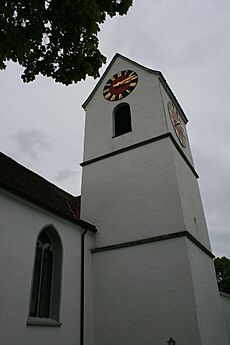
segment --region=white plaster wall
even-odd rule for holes
[[[198,253],[196,258],[188,256],[189,246],[184,238],[93,254],[93,313],[94,345],[164,344],[171,336],[176,339],[178,345],[208,345],[210,326],[213,327],[210,334],[221,333],[219,343],[215,334],[209,345],[228,345],[219,303],[214,291],[213,276],[210,270],[209,262]],[[84,166],[83,173],[81,217],[97,226],[98,230],[96,241],[97,247],[187,230],[209,248],[209,241],[199,192],[196,179],[175,148],[169,138],[160,140]],[[121,149],[171,131],[180,146],[167,111],[167,103],[169,96],[160,83],[158,77],[118,57],[86,107],[86,117],[84,161]],[[137,72],[139,79],[138,85],[130,95],[120,102],[109,102],[103,99],[103,87],[108,78],[122,69],[131,69]],[[132,117],[132,132],[113,138],[112,113],[115,106],[124,101],[130,105]],[[212,316],[209,327],[204,315],[205,311],[218,313],[219,320],[215,326]],[[205,276],[212,287],[205,300],[202,287],[206,287]],[[193,164],[189,145],[181,148],[189,160]],[[207,273],[199,282],[201,271],[198,267],[203,268],[208,265]],[[213,297],[213,307],[207,305]],[[197,223],[195,227],[194,216]]]
[[[133,144],[162,134],[166,132],[166,124],[158,80],[157,76],[127,61],[120,57],[118,57],[104,78],[90,101],[86,107],[85,137],[84,156],[85,161]],[[131,94],[120,101],[113,102],[105,100],[103,96],[103,88],[108,79],[116,73],[126,69],[131,69],[138,73],[138,84]],[[113,138],[112,118],[113,110],[118,104],[126,102],[130,105],[132,120],[132,132]]]
[[[174,146],[173,148],[174,162],[176,170],[178,185],[183,213],[185,228],[188,231],[194,236],[210,250],[210,244],[207,227],[198,185],[197,179],[194,175],[191,170],[178,151]],[[173,128],[167,106],[169,100],[173,101],[159,80],[159,86],[161,91],[163,106],[165,110],[165,116],[167,123],[168,130],[172,133],[179,146],[186,156],[192,165],[194,166],[192,155],[189,142],[188,134],[186,130],[187,144],[185,148],[181,145],[179,141]],[[177,108],[179,115],[180,113],[179,107]]]
[[[200,339],[195,302],[186,242],[185,238],[178,238],[168,240],[93,254],[93,292],[94,324],[94,345],[149,345],[153,344],[164,345],[169,338],[173,337],[178,345],[204,345]],[[214,345],[223,344],[218,342]]]
[[[188,249],[192,278],[194,289],[194,295],[196,303],[197,313],[199,324],[201,340],[202,340],[202,345],[229,345],[229,343],[221,304],[217,284],[213,260],[190,241],[186,239]]]
[[[98,229],[97,240],[97,246],[101,246],[166,234],[185,230],[184,226],[182,210],[179,195],[175,169],[172,153],[172,144],[170,138],[165,139],[104,159],[84,167],[82,190],[81,209],[81,218],[96,225]]]
[[[188,230],[209,249],[210,245],[199,191],[196,178],[177,150],[170,144],[166,147],[166,139],[96,162],[83,168],[82,197],[81,217],[97,225],[100,230],[97,245],[104,245],[114,243],[121,240],[121,236],[124,241],[173,232]],[[115,151],[170,131],[189,160],[193,164],[190,148],[188,140],[186,148],[182,147],[175,133],[166,107],[171,96],[160,81],[158,76],[125,60],[121,57],[118,57],[102,81],[86,107],[85,146],[84,161]],[[118,102],[109,102],[103,98],[103,88],[105,83],[114,73],[125,69],[133,69],[138,73],[139,79],[137,86],[132,93],[123,100]],[[113,138],[112,121],[113,108],[123,101],[127,102],[131,106],[132,126],[132,132]]]
[[[220,298],[223,311],[224,315],[225,322],[228,333],[229,344],[230,342],[230,295],[221,292],[220,294]]]
[[[1,245],[0,256],[1,289],[0,300],[1,309],[0,322],[0,344],[9,345],[13,345],[17,344],[24,345],[46,345],[50,344],[61,345],[75,345],[79,344],[80,308],[80,244],[81,230],[77,226],[23,200],[22,199],[4,191],[1,191],[0,198],[0,241]],[[63,258],[60,319],[62,323],[62,327],[38,326],[26,326],[28,316],[32,277],[36,242],[38,234],[42,228],[47,225],[53,225],[59,234],[62,241],[63,249]]]
[[[84,304],[85,308],[84,313],[84,321],[85,325],[84,330],[84,336],[85,340],[84,344],[90,345],[94,345],[93,338],[92,330],[93,326],[93,319],[92,298],[92,283],[93,285],[92,276],[92,261],[91,248],[95,248],[95,238],[96,234],[91,234],[93,233],[88,232],[85,237],[85,292],[85,297]]]
[[[184,221],[185,229],[191,233],[195,237],[207,248],[211,250],[208,232],[202,203],[197,179],[187,164],[179,153],[175,146],[172,146],[172,150],[174,163],[177,177],[177,181],[178,187],[181,203]]]

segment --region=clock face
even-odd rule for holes
[[[137,84],[138,80],[138,76],[136,72],[129,70],[124,70],[117,73],[110,78],[105,85],[103,91],[104,98],[109,101],[117,101],[122,99],[128,95],[133,91]]]
[[[183,121],[178,113],[177,109],[171,101],[169,101],[168,104],[168,111],[170,115],[171,121],[174,128],[176,134],[180,142],[183,147],[186,147],[186,134],[184,125]]]

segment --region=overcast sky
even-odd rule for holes
[[[230,27],[230,0],[134,0],[134,4],[127,16],[110,19],[101,27],[100,38],[100,49],[107,58],[107,63],[101,70],[101,74],[116,52],[118,52],[147,67],[161,71],[178,99],[189,120],[187,126],[196,169],[200,177],[199,182],[214,255],[230,257],[230,138],[229,134],[230,124],[229,104],[230,80],[230,41],[229,37]],[[27,167],[74,195],[80,194],[81,170],[79,164],[82,160],[84,124],[84,112],[81,106],[97,82],[91,78],[76,85],[64,86],[55,83],[50,79],[39,77],[31,84],[24,84],[20,78],[22,70],[17,64],[9,63],[7,70],[0,72],[0,150]]]

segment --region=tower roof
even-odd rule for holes
[[[163,75],[160,71],[154,70],[144,66],[124,56],[118,53],[116,53],[109,64],[105,71],[96,85],[82,106],[84,109],[92,98],[99,87],[104,80],[107,75],[108,72],[115,61],[118,57],[119,57],[126,61],[135,65],[139,68],[141,68],[150,73],[154,74],[159,77],[159,78],[166,90],[170,95],[173,99],[180,111],[186,123],[188,122],[188,120],[184,112],[175,96],[172,91]]]

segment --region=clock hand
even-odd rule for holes
[[[132,79],[132,77],[129,77],[121,81],[116,83],[116,84],[113,85],[113,87],[117,87],[121,85],[129,83]]]
[[[128,81],[124,80],[126,81],[117,82],[117,83],[113,85],[113,87],[117,87],[124,84],[130,82]]]

